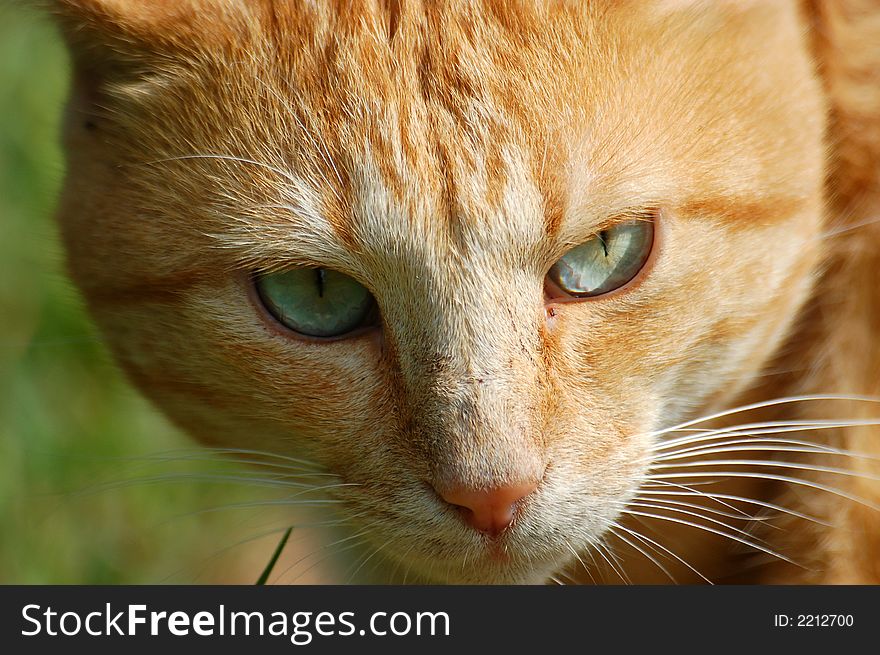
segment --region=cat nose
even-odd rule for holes
[[[487,490],[476,489],[465,487],[454,487],[437,492],[449,504],[458,508],[463,518],[471,527],[492,537],[497,537],[510,525],[514,518],[520,502],[535,491],[537,487],[536,480],[510,484]]]

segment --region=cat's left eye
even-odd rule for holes
[[[300,334],[313,337],[327,338],[344,336],[361,328],[376,324],[376,306],[374,297],[364,286],[348,275],[330,269],[305,267],[292,269],[278,273],[261,274],[255,278],[256,289],[264,307],[279,323]]]
[[[580,298],[600,296],[622,287],[635,278],[644,267],[653,248],[654,236],[654,221],[643,219],[634,219],[613,226],[603,230],[587,241],[566,253],[548,272],[545,285],[551,298],[567,297]]]

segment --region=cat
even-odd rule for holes
[[[461,583],[621,582],[880,583],[880,46],[880,4],[874,0],[626,0],[557,1],[51,0],[75,64],[64,137],[68,165],[59,215],[70,271],[116,358],[133,382],[181,427],[209,446],[316,485],[309,498],[330,501],[393,577],[398,569],[414,581]]]

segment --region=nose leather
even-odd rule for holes
[[[455,487],[437,492],[449,504],[458,508],[463,518],[471,527],[492,537],[497,537],[511,524],[516,514],[519,503],[537,489],[537,482],[528,481],[504,485],[493,489],[476,489],[465,487]]]

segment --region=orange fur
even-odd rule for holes
[[[457,582],[540,582],[561,571],[582,580],[615,575],[585,560],[602,538],[618,550],[626,576],[635,581],[730,580],[757,582],[880,582],[880,512],[826,491],[773,481],[780,471],[880,505],[879,469],[867,459],[842,459],[854,476],[762,466],[759,479],[720,475],[710,492],[752,498],[748,516],[773,504],[818,518],[831,527],[783,513],[784,532],[766,530],[767,521],[725,517],[726,531],[810,567],[742,555],[742,543],[665,519],[640,520],[623,510],[660,511],[645,488],[663,438],[652,432],[726,408],[802,393],[880,395],[880,299],[877,288],[880,199],[880,6],[875,0],[610,2],[379,1],[349,2],[54,0],[77,65],[65,136],[69,166],[60,215],[72,273],[120,363],[139,386],[182,426],[207,443],[307,458],[351,485],[330,491],[382,552],[426,579]],[[372,290],[382,311],[382,330],[323,344],[275,330],[255,305],[250,275],[299,265],[322,266],[346,272]],[[543,277],[562,254],[624,215],[658,215],[656,253],[634,283],[606,297],[544,306]],[[504,558],[429,489],[461,484],[481,489],[532,477],[542,480],[502,539]],[[880,417],[877,403],[829,401],[779,405],[728,418],[730,422]],[[880,456],[879,428],[861,425],[794,435],[868,455]],[[662,509],[668,517],[711,524],[731,508],[695,487],[685,506]],[[814,450],[774,456],[810,467],[842,461]],[[767,459],[767,452],[732,452],[726,459]]]

